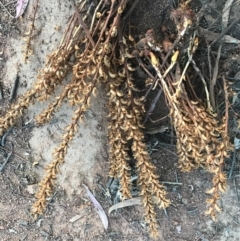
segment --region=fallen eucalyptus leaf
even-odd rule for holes
[[[140,205],[141,203],[141,199],[140,197],[136,197],[136,198],[129,199],[121,202],[114,205],[109,209],[108,213],[111,214],[111,212],[117,209],[126,207],[136,205]]]
[[[88,187],[87,186],[83,184],[83,185],[85,188],[88,196],[94,205],[99,216],[102,222],[105,229],[107,230],[108,226],[108,220],[107,216],[102,207],[100,204],[93,195],[90,191]]]
[[[17,18],[21,16],[24,12],[28,4],[28,1],[30,0],[18,0],[16,6],[16,17],[14,18]]]

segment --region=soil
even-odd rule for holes
[[[35,200],[34,196],[44,172],[44,166],[52,160],[51,151],[60,143],[64,128],[70,121],[74,110],[65,105],[57,113],[49,124],[39,127],[32,125],[32,118],[48,105],[44,103],[35,103],[17,123],[7,137],[5,146],[0,148],[1,152],[0,163],[3,163],[6,153],[2,150],[11,148],[10,142],[13,142],[13,155],[0,175],[0,241],[35,240],[56,240],[61,241],[74,240],[151,240],[147,231],[147,227],[142,216],[143,210],[141,206],[126,207],[113,212],[109,216],[109,229],[105,230],[97,213],[89,200],[82,184],[87,185],[107,213],[113,202],[114,197],[110,198],[106,194],[106,185],[108,181],[107,126],[107,112],[105,91],[103,88],[97,99],[93,101],[91,109],[87,112],[85,124],[80,127],[79,133],[74,139],[71,144],[57,180],[57,186],[53,195],[49,200],[46,213],[36,220],[30,214],[31,205]],[[200,169],[190,173],[181,173],[177,166],[177,158],[174,141],[166,139],[169,133],[146,134],[146,138],[153,162],[156,166],[161,179],[165,185],[172,203],[166,212],[157,209],[160,236],[157,240],[176,241],[220,241],[235,241],[240,240],[240,211],[238,193],[240,188],[239,171],[239,155],[238,150],[234,171],[229,183],[228,191],[221,198],[222,211],[219,215],[217,222],[213,222],[210,218],[205,216],[206,205],[205,201],[208,197],[205,191],[211,187],[211,175]],[[28,90],[36,78],[39,69],[43,67],[46,61],[46,56],[55,50],[60,42],[68,22],[73,12],[72,3],[65,1],[41,0],[39,3],[33,39],[33,53],[28,63],[24,63],[24,35],[28,30],[34,10],[35,1],[30,1],[22,18],[14,20],[16,1],[1,0],[0,9],[0,83],[4,98],[0,102],[0,115],[4,114],[10,104],[9,98],[12,87],[18,72],[20,80],[16,98]],[[168,22],[169,11],[174,7],[177,1],[158,1],[141,0],[132,15],[132,24],[135,28],[133,34],[139,40],[149,28],[153,28],[161,39],[161,25]],[[232,79],[240,69],[239,46],[232,44],[224,44],[222,70]],[[219,32],[221,24],[221,12],[225,1],[211,1],[204,15],[204,22],[211,31]],[[240,4],[234,1],[230,14],[230,22],[237,17],[240,10]],[[157,110],[154,114],[154,119],[160,118],[166,114],[166,107],[159,102]],[[235,24],[228,34],[235,38],[240,39],[240,24]],[[191,4],[194,11],[198,11],[205,1],[193,0]],[[231,157],[226,163],[226,173],[230,171]],[[161,122],[160,127],[168,126],[169,122]]]

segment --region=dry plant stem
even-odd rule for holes
[[[93,26],[95,21],[96,15],[98,11],[104,0],[100,0],[96,8],[95,7],[94,15],[93,15],[90,27],[90,32],[92,32]]]
[[[169,57],[172,53],[175,47],[176,47],[180,40],[184,35],[186,31],[186,29],[184,29],[177,37],[173,44],[166,55],[162,62],[160,69],[161,70],[163,69]]]
[[[161,84],[163,88],[164,93],[169,102],[170,103],[171,103],[174,109],[177,110],[178,110],[178,109],[175,103],[170,101],[172,100],[171,99],[175,97],[173,96],[172,96],[166,83],[158,67],[159,66],[153,65],[154,69],[155,69],[160,80]]]
[[[150,107],[146,113],[145,116],[143,123],[144,124],[145,124],[150,116],[153,112],[155,108],[156,104],[158,101],[162,93],[162,89],[161,88],[158,92],[158,93],[154,99],[153,100]]]
[[[169,206],[170,202],[166,197],[166,192],[163,186],[159,182],[159,177],[155,173],[155,168],[150,159],[146,146],[144,142],[144,136],[142,130],[141,117],[143,101],[144,98],[140,99],[134,98],[133,93],[133,85],[127,64],[127,60],[128,59],[124,58],[124,66],[126,74],[126,81],[128,92],[128,94],[130,101],[131,110],[129,110],[129,115],[132,118],[128,120],[130,124],[131,122],[131,126],[128,130],[128,139],[133,139],[132,148],[133,154],[136,161],[136,165],[138,172],[138,183],[141,189],[140,195],[142,196],[142,200],[145,211],[145,219],[149,226],[149,230],[152,237],[158,237],[157,227],[156,216],[154,208],[154,204],[156,204],[161,208],[165,208]],[[120,52],[124,55],[125,51],[122,39],[122,32],[120,23],[119,22],[118,32],[119,36]]]
[[[73,118],[72,119],[72,123],[65,128],[66,132],[63,136],[63,138],[62,142],[59,147],[54,150],[53,155],[54,160],[46,167],[46,173],[47,173],[43,179],[39,184],[40,188],[36,195],[37,201],[33,204],[32,208],[32,212],[34,215],[41,214],[45,210],[46,206],[46,198],[50,196],[52,193],[53,188],[57,173],[59,172],[59,167],[64,161],[64,159],[67,153],[67,149],[70,141],[71,141],[78,131],[78,122],[82,119],[83,115],[86,110],[85,106],[87,105],[87,101],[91,94],[94,87],[96,83],[96,80],[95,80],[90,91],[86,97],[85,95],[85,100],[82,106],[77,109],[74,113],[75,113]]]
[[[71,20],[73,21],[72,28],[71,26],[70,31],[65,32],[68,33],[68,39],[64,42],[66,42],[64,46],[65,46],[67,50],[68,50],[78,42],[80,41],[81,35],[80,36],[79,32],[82,27],[80,24],[75,30],[77,19],[79,18],[76,16],[77,14],[76,10],[75,12],[72,16],[72,18]],[[86,3],[86,1],[85,1],[81,4],[80,9],[78,12],[80,11],[81,12],[84,7]],[[84,21],[86,20],[89,14],[88,12],[82,19]],[[73,32],[74,30],[74,34]]]
[[[26,50],[24,55],[25,57],[24,56],[24,60],[26,63],[29,58],[31,50],[32,52],[31,47],[31,43],[33,31],[35,26],[34,25],[36,17],[37,10],[38,8],[39,0],[36,0],[36,4],[35,7],[32,21],[30,25],[30,28],[28,38],[26,44]]]
[[[222,43],[219,47],[217,56],[213,72],[213,76],[210,82],[209,91],[211,103],[214,110],[216,109],[215,96],[214,91],[214,87],[215,87],[218,75],[218,72],[219,62],[221,54],[222,45]]]
[[[124,121],[126,121],[126,117],[123,113],[118,111],[121,108],[127,108],[123,104],[120,96],[124,95],[118,91],[116,87],[112,84],[110,84],[109,101],[109,105],[112,106],[114,101],[117,104],[115,106],[110,108],[110,112],[111,120],[108,127],[109,129],[109,164],[110,162],[109,176],[117,178],[116,177],[120,179],[120,188],[123,201],[125,199],[131,198],[130,185],[131,187],[130,174],[131,169],[128,162],[129,158],[127,153],[126,142],[127,144],[126,135],[123,134],[122,128],[124,124]]]
[[[110,18],[112,15],[114,8],[114,7],[116,0],[112,0],[111,2],[111,6],[109,11],[108,16],[103,27],[101,31],[97,42],[95,48],[97,48],[102,38],[105,31],[110,20]],[[119,22],[119,20],[120,14],[118,13],[114,20],[114,22],[111,27],[112,30],[113,26],[116,26],[116,20],[117,18]],[[110,38],[110,35],[108,35],[108,42]],[[125,1],[124,1],[125,3],[120,6],[122,6],[127,2]],[[107,42],[106,40],[105,42]]]
[[[191,62],[195,70],[201,79],[202,82],[204,86],[206,97],[206,98],[208,109],[209,110],[211,111],[212,109],[210,98],[208,89],[207,84],[203,76],[203,75],[200,70],[197,66],[194,60],[192,58]]]
[[[109,101],[111,121],[109,125],[109,147],[110,145],[109,156],[110,168],[109,175],[113,177],[120,177],[120,188],[123,199],[131,198],[130,186],[131,182],[130,177],[130,171],[131,169],[128,162],[129,158],[126,151],[127,136],[125,132],[126,132],[129,127],[125,125],[128,121],[127,113],[128,105],[128,101],[125,100],[124,94],[120,91],[118,89],[121,84],[125,79],[119,79],[124,77],[119,76],[114,82],[113,79],[110,83]],[[122,38],[120,26],[120,22],[116,21],[118,24],[118,34],[120,31],[120,35]],[[121,47],[121,55],[124,56],[123,53],[124,49]],[[126,59],[124,59],[124,65],[126,68]],[[130,77],[126,74],[126,81]]]
[[[209,45],[208,47],[208,61],[209,75],[210,81],[212,78],[212,70],[211,57],[210,58],[211,49]]]
[[[186,64],[179,80],[177,80],[178,82],[177,90],[179,88],[182,83],[183,78],[185,78],[186,72],[189,65],[193,58],[193,54],[196,50],[198,45],[198,40],[197,42],[195,37],[196,35],[196,31],[195,31],[191,40],[189,44],[188,51],[187,49],[188,56],[188,60]]]
[[[156,216],[154,208],[154,204],[157,204],[159,208],[166,209],[170,205],[170,201],[166,197],[166,192],[163,186],[159,182],[159,177],[155,173],[155,168],[151,162],[150,163],[150,158],[148,152],[147,152],[145,143],[143,141],[144,137],[139,128],[133,131],[133,140],[132,149],[134,157],[137,161],[136,165],[138,172],[138,184],[141,189],[140,194],[142,198],[143,205],[145,209],[145,219],[149,226],[149,230],[152,237],[158,237],[157,227]]]
[[[58,51],[60,51],[60,49],[64,49],[64,48],[68,50],[68,49],[72,47],[73,45],[72,35],[74,30],[75,29],[77,20],[76,14],[77,13],[73,14],[71,20],[70,19],[70,24],[68,26],[69,29],[67,30],[66,35],[63,40],[62,42],[61,40],[61,48],[58,48]],[[79,27],[80,29],[80,26]],[[57,53],[58,55],[58,52]]]
[[[72,24],[75,18],[75,15],[73,14],[70,19],[70,21],[69,21],[66,29],[64,33],[64,35],[59,45],[58,49],[62,49],[60,48],[64,47],[64,42],[66,41],[67,35],[72,35],[68,33],[73,31],[71,30],[73,29],[75,25],[74,23],[72,27]],[[69,42],[68,40],[67,43]]]
[[[222,13],[222,30],[226,29],[227,27],[228,22],[229,18],[230,9],[234,0],[227,0],[225,4],[224,5]]]
[[[207,145],[205,145],[206,154],[207,156],[206,160],[206,164],[207,170],[213,174],[213,187],[206,192],[213,196],[207,200],[209,208],[206,214],[211,216],[215,221],[216,217],[216,212],[221,210],[219,207],[217,202],[220,198],[220,192],[224,192],[226,189],[226,175],[223,171],[224,164],[224,160],[228,155],[227,151],[228,151],[230,147],[228,133],[228,97],[225,79],[223,76],[224,82],[225,99],[226,107],[225,116],[222,120],[222,124],[218,124],[216,120],[208,119],[208,123],[212,123],[212,130],[215,130],[210,132],[210,138],[211,142],[208,141]],[[215,138],[219,135],[221,135],[221,140]]]
[[[71,0],[72,3],[74,7],[76,14],[77,17],[79,21],[85,32],[85,33],[87,36],[92,45],[92,47],[95,47],[95,43],[94,40],[93,40],[91,35],[84,21],[83,20],[83,19],[75,4],[73,0]]]
[[[46,199],[51,193],[54,185],[54,181],[58,172],[58,168],[60,164],[64,162],[64,158],[67,152],[68,143],[72,140],[77,131],[77,122],[82,120],[83,114],[86,110],[89,105],[90,96],[95,88],[96,83],[99,77],[99,70],[108,51],[105,47],[105,45],[109,43],[111,36],[109,33],[104,43],[104,47],[102,53],[95,61],[97,62],[97,66],[95,66],[96,70],[90,70],[91,73],[93,73],[92,79],[93,79],[92,83],[86,85],[86,89],[79,89],[83,90],[84,100],[79,102],[81,105],[75,113],[72,122],[66,129],[66,134],[63,135],[63,140],[60,146],[56,149],[54,151],[53,155],[54,159],[52,163],[47,166],[46,170],[47,174],[44,178],[40,185],[40,191],[36,194],[37,200],[33,206],[32,211],[33,214],[41,214],[46,206]],[[85,66],[80,66],[84,60],[80,58],[85,55],[80,55],[79,63],[74,67],[73,71],[75,76],[79,83],[87,77],[87,72],[82,72],[82,68]],[[110,32],[115,25],[119,21],[121,13],[122,12],[118,11],[111,27]],[[93,64],[93,60],[87,61],[89,68]],[[123,175],[126,176],[125,171],[128,171],[126,167],[123,171]],[[90,50],[86,48],[85,52],[90,52]],[[63,97],[66,95],[65,90]],[[119,8],[122,6],[120,4]],[[99,38],[98,42],[101,40]],[[123,166],[123,163],[120,164]]]
[[[131,6],[130,8],[123,18],[123,22],[125,20],[130,16],[134,9],[137,5],[139,2],[139,0],[134,0],[134,1]]]

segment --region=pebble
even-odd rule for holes
[[[176,226],[176,229],[178,233],[181,233],[181,226],[179,225],[180,226]]]
[[[30,194],[36,194],[38,189],[38,185],[36,184],[32,184],[34,185],[29,185],[27,186],[27,190],[29,193]]]

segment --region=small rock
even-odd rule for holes
[[[27,187],[27,191],[31,194],[36,194],[38,189],[38,185],[36,184],[32,184],[34,185],[28,185]]]
[[[178,233],[181,233],[181,226],[179,225],[180,226],[176,226],[176,229]]]

